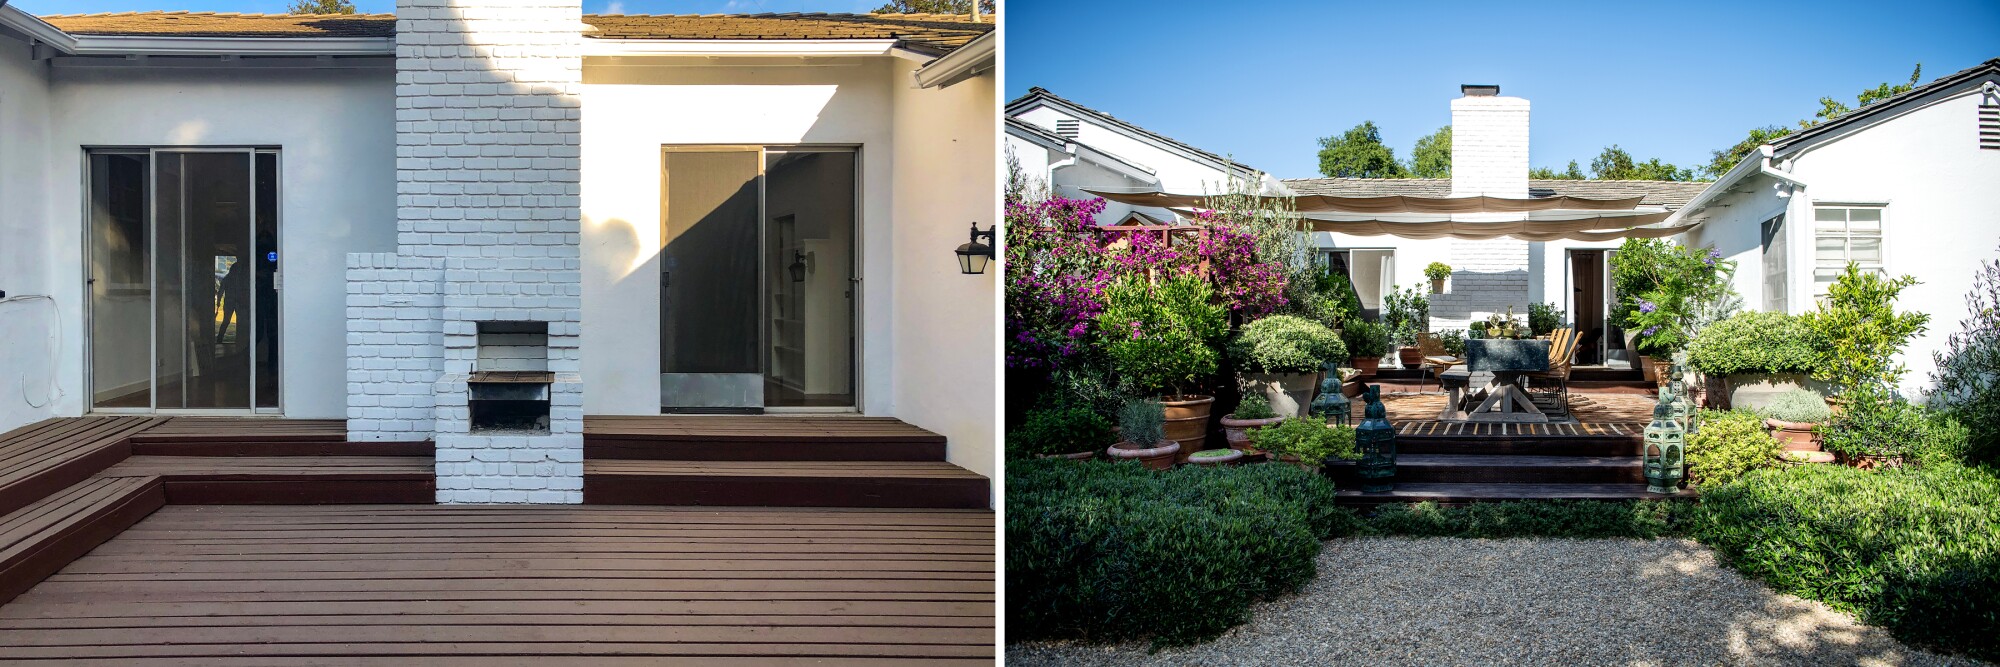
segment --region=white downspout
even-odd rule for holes
[[[1047,168],[1046,178],[1051,192],[1055,189],[1055,172],[1059,169],[1075,165],[1078,159],[1077,154],[1077,143],[1067,143],[1064,149],[1069,157],[1062,160],[1050,163]]]
[[[1787,183],[1796,188],[1805,188],[1808,184],[1789,173],[1791,165],[1789,160],[1786,165],[1787,172],[1773,169],[1771,157],[1767,155],[1762,158],[1759,170],[1762,174]]]

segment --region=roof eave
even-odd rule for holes
[[[1771,157],[1776,150],[1770,143],[1759,146],[1746,155],[1731,169],[1677,209],[1667,221],[1669,227],[1680,224],[1689,216],[1706,209],[1713,200],[1732,189],[1738,182],[1757,174],[1761,173],[1763,162]]]
[[[192,37],[75,35],[73,47],[65,53],[82,56],[105,55],[139,55],[188,56],[211,55],[269,56],[377,56],[390,57],[396,54],[395,40],[388,37]]]
[[[965,80],[993,71],[997,50],[996,32],[987,32],[964,45],[919,67],[913,74],[914,81],[919,88],[927,89],[948,87]]]
[[[1252,180],[1260,178],[1267,173],[1253,167],[1219,156],[1096,110],[1085,107],[1037,87],[1029,93],[1009,102],[1004,109],[1006,115],[1013,116],[1025,111],[1037,104],[1045,104],[1063,109],[1073,114],[1101,119],[1114,128],[1121,128],[1144,137],[1168,151],[1208,165],[1233,176]]]
[[[75,39],[52,25],[15,7],[0,4],[0,27],[6,27],[22,34],[34,42],[48,45],[64,53],[71,53],[75,47]]]
[[[801,57],[843,57],[891,55],[899,40],[886,39],[705,40],[602,38],[589,37],[584,40],[583,56],[660,56],[741,57],[776,56]]]

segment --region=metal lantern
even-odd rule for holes
[[[1686,381],[1685,353],[1678,353],[1674,356],[1675,361],[1670,367],[1668,388],[1661,394],[1661,400],[1668,404],[1670,416],[1680,426],[1684,436],[1690,437],[1695,433],[1696,407],[1691,398]]]
[[[1393,490],[1397,455],[1394,428],[1386,418],[1386,410],[1380,399],[1380,386],[1370,385],[1365,388],[1366,407],[1364,420],[1356,429],[1356,444],[1361,456],[1357,467],[1363,493],[1384,493]]]
[[[1323,378],[1319,387],[1319,393],[1309,407],[1309,413],[1314,416],[1325,418],[1330,424],[1349,425],[1351,420],[1351,401],[1342,393],[1342,385],[1337,372]]]
[[[1684,474],[1685,434],[1680,424],[1673,416],[1668,397],[1663,396],[1656,405],[1651,423],[1644,430],[1643,469],[1649,492],[1667,494],[1676,493]]]

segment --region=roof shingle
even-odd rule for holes
[[[1638,196],[1644,206],[1661,206],[1670,210],[1678,208],[1707,188],[1711,183],[1631,180],[1564,180],[1530,179],[1529,192],[1531,198],[1566,196],[1594,199],[1614,199]],[[1451,179],[1397,179],[1318,178],[1314,179],[1288,179],[1283,182],[1297,194],[1361,197],[1392,196],[1448,197],[1451,193]]]
[[[251,14],[177,11],[150,11],[146,12],[106,13],[39,16],[42,20],[67,33],[74,35],[200,37],[393,37],[396,17],[392,14],[313,15],[305,14]]]

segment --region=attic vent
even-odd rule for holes
[[[1980,149],[1991,149],[2000,150],[2000,102],[1994,102],[1989,95],[1987,103],[1981,104],[1978,108],[1979,145]]]
[[[1068,139],[1074,139],[1078,136],[1079,130],[1079,121],[1063,119],[1056,122],[1056,131],[1058,135]]]

